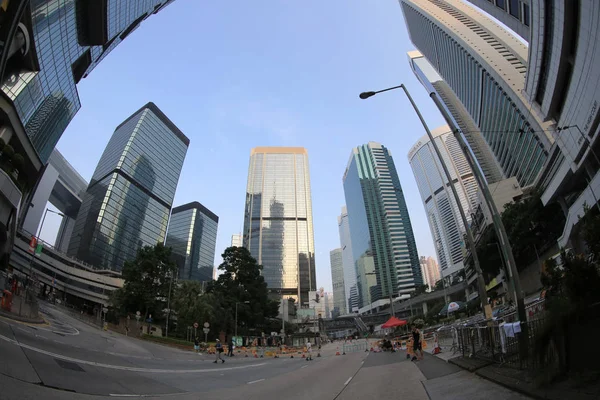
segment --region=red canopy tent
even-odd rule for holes
[[[406,320],[401,320],[393,316],[388,320],[388,321],[381,326],[382,329],[385,329],[395,327],[403,326],[407,324],[409,322]]]

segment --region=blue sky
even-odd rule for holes
[[[117,125],[148,101],[153,101],[191,140],[173,206],[197,200],[220,216],[215,265],[221,262],[221,253],[230,243],[231,235],[242,230],[247,173],[250,149],[256,146],[302,146],[308,148],[311,177],[317,274],[317,284],[331,290],[329,251],[339,246],[337,219],[344,201],[342,178],[352,147],[376,140],[392,151],[406,198],[420,255],[435,256],[432,239],[416,184],[406,156],[411,147],[425,132],[407,100],[400,91],[386,93],[364,101],[357,98],[360,91],[380,89],[405,82],[432,129],[444,122],[409,67],[406,52],[414,48],[408,37],[399,3],[394,0],[309,0],[289,2],[268,0],[203,2],[195,0],[176,0],[173,4],[147,20],[121,44],[78,86],[82,107],[59,142],[58,148],[83,177],[89,180],[105,146]],[[53,242],[61,218],[49,213],[42,234],[44,240]]]

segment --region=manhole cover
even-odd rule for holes
[[[78,364],[71,362],[58,359],[54,359],[57,364],[61,367],[65,369],[67,369],[79,372],[85,372]]]

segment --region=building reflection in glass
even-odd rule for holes
[[[165,241],[168,220],[175,191],[190,140],[152,103],[148,103],[120,125],[112,136],[97,166],[83,199],[82,205],[75,224],[69,247],[69,254],[98,267],[120,270],[125,261],[134,259],[138,249],[147,245],[151,246]]]
[[[262,274],[273,298],[293,298],[299,306],[306,307],[309,300],[309,291],[316,289],[312,211],[307,149],[292,147],[258,147],[251,150],[246,200],[243,239],[243,244],[263,267]]]

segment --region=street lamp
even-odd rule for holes
[[[454,185],[452,177],[446,165],[439,149],[432,134],[414,101],[405,86],[402,84],[397,86],[377,91],[362,92],[359,96],[363,100],[373,96],[379,93],[401,88],[404,92],[418,116],[426,132],[443,169],[455,200],[458,205],[458,209],[467,234],[467,239],[472,255],[478,277],[479,294],[482,306],[486,319],[491,319],[492,315],[491,309],[487,301],[487,297],[485,289],[485,284],[475,246],[473,235],[464,211],[462,207],[460,207],[461,201]],[[476,166],[470,165],[474,172],[479,171]]]
[[[242,303],[246,304],[250,304],[250,301],[246,301],[242,302],[236,302],[235,305],[235,332],[234,336],[237,337],[238,319],[238,304]]]

